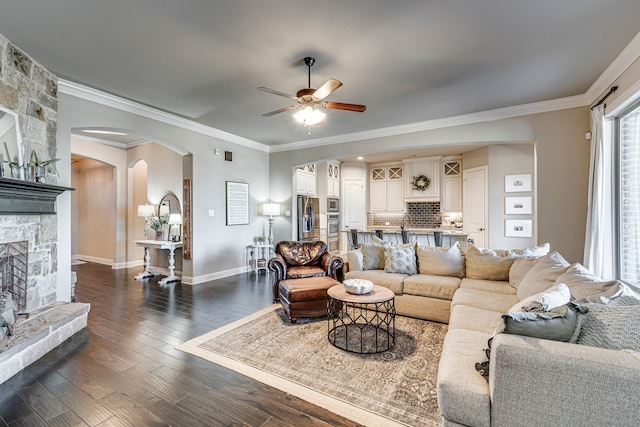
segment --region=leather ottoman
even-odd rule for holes
[[[328,276],[322,276],[320,277],[315,277],[296,279],[289,279],[280,281],[278,288],[280,301],[289,318],[291,323],[295,323],[299,317],[319,317],[327,315],[327,303],[328,299],[327,290],[335,285],[339,285],[341,283]]]

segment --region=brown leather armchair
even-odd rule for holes
[[[269,270],[274,272],[273,286],[272,290],[274,303],[279,302],[279,297],[278,286],[281,281],[287,279],[296,279],[314,277],[328,276],[338,281],[342,272],[343,262],[342,258],[333,255],[327,251],[327,243],[320,241],[282,241],[276,244],[274,257],[269,260],[268,265]]]

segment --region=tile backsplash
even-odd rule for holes
[[[410,228],[435,228],[441,226],[442,216],[440,202],[410,202],[406,204],[407,214],[405,221],[405,225]],[[383,226],[400,227],[402,223],[403,216],[398,214],[379,214],[369,213],[367,216],[367,227]]]

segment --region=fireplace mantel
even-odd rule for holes
[[[75,190],[74,188],[7,178],[0,178],[0,215],[15,214],[26,215],[33,214],[37,215],[42,214],[56,214],[55,204],[57,196],[66,191],[71,191]]]

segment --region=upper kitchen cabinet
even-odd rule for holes
[[[369,195],[370,207],[370,212],[380,212],[399,213],[404,212],[405,208],[404,199],[404,168],[402,164],[396,163],[390,163],[386,164],[374,164],[370,165]]]
[[[295,172],[296,192],[299,195],[303,195],[316,196],[316,164],[309,164],[297,168]]]
[[[405,170],[405,200],[413,202],[427,201],[426,202],[440,201],[440,162],[441,156],[424,158],[408,159],[403,161]],[[423,191],[414,188],[412,184],[415,176],[425,175],[430,181],[429,186]]]
[[[442,169],[442,182],[441,207],[441,211],[444,213],[457,212],[462,212],[462,162],[460,157],[448,157],[442,159]]]
[[[338,162],[327,162],[326,166],[327,188],[327,197],[334,198],[339,198],[340,194],[340,175],[339,177],[340,166]]]

